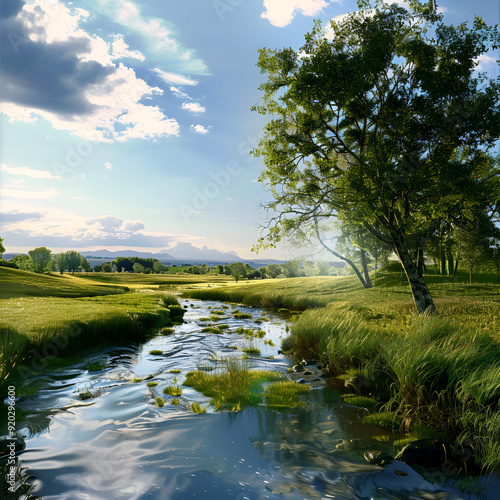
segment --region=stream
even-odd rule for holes
[[[173,334],[154,338],[146,343],[115,347],[92,352],[74,364],[50,368],[31,377],[19,391],[15,407],[27,415],[16,430],[25,437],[26,449],[17,455],[35,487],[32,493],[46,500],[163,500],[167,499],[248,500],[281,498],[294,499],[429,499],[449,500],[463,497],[429,484],[403,463],[395,462],[386,468],[370,465],[352,447],[367,447],[367,440],[380,444],[391,454],[392,432],[359,424],[360,409],[344,404],[337,389],[320,379],[312,383],[305,407],[278,411],[263,406],[246,408],[242,412],[214,411],[207,398],[190,387],[183,387],[178,406],[172,404],[173,397],[162,394],[165,386],[181,384],[190,370],[215,368],[219,359],[242,356],[241,348],[259,348],[260,354],[248,354],[248,367],[286,373],[293,360],[277,353],[287,326],[286,315],[267,312],[264,317],[261,309],[237,306],[240,312],[253,315],[247,319],[235,319],[227,305],[213,301],[181,300],[186,311],[184,324],[176,326]],[[221,335],[201,332],[206,323],[199,320],[222,308],[227,314],[217,322],[230,325]],[[234,331],[239,327],[265,330],[266,336],[249,341]],[[190,409],[194,401],[206,408],[206,413],[196,414]],[[149,388],[146,380],[134,382],[152,375],[158,386]],[[83,401],[78,395],[87,391],[100,395]],[[154,404],[156,396],[164,397],[165,407],[159,407]],[[161,350],[163,355],[149,354],[153,350]]]

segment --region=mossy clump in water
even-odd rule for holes
[[[246,313],[234,313],[233,311],[233,317],[236,319],[252,319],[252,314]]]
[[[221,334],[224,332],[217,327],[206,327],[201,330],[204,333]]]
[[[288,408],[301,407],[305,406],[305,402],[300,400],[300,396],[310,393],[310,387],[306,385],[298,383],[294,381],[279,381],[268,385],[265,389],[265,402],[268,407],[279,408],[287,407]]]
[[[135,383],[139,383],[143,381],[143,379],[141,378],[134,378],[132,382]]]
[[[175,329],[168,327],[166,328],[162,328],[160,331],[161,334],[166,336],[175,333]]]
[[[174,406],[178,406],[180,404],[178,399],[177,398],[173,398],[175,399],[172,399],[171,404],[176,405]]]
[[[157,406],[161,408],[162,407],[166,404],[165,403],[164,399],[160,397],[156,397],[155,402]]]
[[[260,350],[257,348],[251,347],[246,348],[242,349],[242,351],[248,354],[260,355]]]
[[[163,391],[164,394],[172,396],[181,396],[182,394],[182,388],[179,386],[167,386]]]
[[[147,387],[151,387],[150,388],[154,387],[158,385],[158,382],[148,382],[147,385]]]
[[[246,368],[245,364],[233,359],[227,361],[224,370],[217,373],[208,373],[200,371],[189,372],[183,385],[192,387],[206,396],[212,398],[211,403],[217,408],[229,405],[233,407],[236,405],[242,407],[246,405],[258,405],[262,400],[262,385],[266,382],[280,379],[281,375],[275,372],[259,370],[250,370]]]
[[[86,400],[98,397],[101,395],[101,391],[98,389],[94,390],[86,389],[88,390],[81,391],[78,393],[79,399],[84,400]]]
[[[173,369],[169,370],[169,374],[170,373],[176,374],[181,373],[181,370],[179,369]]]
[[[154,355],[163,355],[163,351],[159,350],[151,350],[150,352],[149,350],[149,354]]]
[[[204,413],[206,413],[206,408],[200,406],[198,403],[194,402],[191,406],[191,410],[195,413],[199,414]]]

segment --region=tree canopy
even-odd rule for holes
[[[448,26],[444,24],[434,2],[411,1],[408,10],[396,4],[387,5],[380,1],[359,1],[360,10],[331,23],[329,35],[317,22],[300,49],[261,49],[258,64],[267,79],[261,86],[264,100],[253,108],[271,119],[265,129],[265,134],[254,154],[263,158],[265,166],[259,180],[270,190],[273,200],[265,205],[268,212],[267,230],[257,246],[274,245],[283,238],[292,237],[300,240],[334,228],[334,224],[370,234],[396,253],[406,273],[418,311],[436,310],[418,264],[426,239],[437,223],[446,221],[455,226],[467,227],[485,213],[492,222],[500,196],[498,163],[491,156],[500,131],[500,84],[475,71],[479,56],[499,46],[498,30],[477,17],[471,25]]]

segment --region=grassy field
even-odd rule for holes
[[[440,314],[435,316],[418,316],[408,285],[396,263],[378,273],[377,286],[365,290],[354,277],[321,277],[260,281],[200,290],[185,290],[184,296],[201,299],[215,299],[258,306],[304,311],[301,315],[292,316],[291,335],[284,340],[282,348],[301,360],[314,360],[326,367],[333,375],[344,378],[352,391],[351,401],[371,399],[371,407],[380,409],[382,413],[370,415],[367,420],[373,423],[392,426],[395,422],[404,430],[413,431],[413,439],[425,436],[441,440],[451,454],[457,469],[464,473],[478,466],[486,471],[500,470],[500,285],[492,273],[476,274],[472,285],[466,272],[453,277],[427,275],[426,279]],[[463,450],[458,458],[452,453],[458,449]]]
[[[383,410],[368,417],[371,423],[398,425],[409,431],[427,429],[427,435],[441,439],[450,450],[457,446],[470,450],[477,465],[487,470],[500,469],[500,285],[492,273],[475,274],[472,285],[466,272],[453,277],[427,275],[426,279],[440,315],[430,317],[417,315],[408,285],[396,263],[377,273],[376,287],[363,289],[355,277],[321,277],[263,280],[236,283],[230,276],[187,275],[84,274],[72,276],[44,276],[0,267],[0,363],[3,367],[0,380],[12,372],[14,363],[34,349],[44,356],[59,355],[58,344],[68,342],[74,350],[104,337],[112,342],[136,338],[171,321],[176,299],[165,291],[181,293],[186,297],[233,302],[259,307],[302,311],[302,314],[291,315],[291,335],[284,340],[282,349],[301,359],[318,361],[333,374],[345,379],[352,389],[351,401],[372,401],[370,408]],[[457,461],[459,469],[470,469],[471,463]]]
[[[21,363],[30,365],[34,359],[73,354],[82,349],[108,343],[145,339],[152,329],[168,326],[181,319],[183,312],[174,296],[158,289],[169,280],[153,280],[147,275],[123,275],[129,280],[128,286],[124,285],[127,279],[109,280],[107,275],[98,275],[101,279],[89,279],[88,275],[39,275],[34,273],[0,267],[0,384],[19,371],[16,367]]]

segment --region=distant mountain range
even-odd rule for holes
[[[201,261],[215,261],[234,262],[243,261],[236,252],[232,251],[226,252],[206,247],[199,248],[194,246],[189,243],[180,243],[174,247],[167,250],[162,250],[156,253],[136,251],[135,250],[111,251],[105,249],[79,252],[87,258],[99,258],[114,259],[118,257],[130,257],[153,258],[161,261],[174,262],[180,261],[184,262]]]

